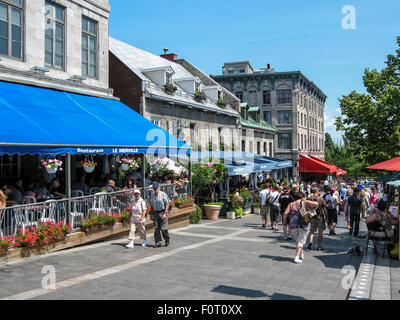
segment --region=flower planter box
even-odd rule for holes
[[[127,171],[129,169],[129,165],[125,164],[122,164],[121,166],[122,170]]]
[[[191,200],[187,201],[183,203],[175,203],[175,206],[178,208],[183,208],[192,206],[194,204],[194,200]]]
[[[8,252],[8,247],[0,247],[0,255],[5,254]]]
[[[59,168],[49,168],[45,167],[45,168],[47,172],[47,173],[52,174],[56,173],[58,169]]]

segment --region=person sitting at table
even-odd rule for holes
[[[6,207],[6,202],[7,198],[5,194],[4,194],[2,190],[0,190],[0,209],[2,209]]]
[[[66,197],[64,189],[61,185],[59,180],[56,178],[55,177],[52,181],[51,188],[50,186],[49,194],[56,198],[64,198]]]
[[[102,188],[101,187],[101,191],[107,191],[109,193],[113,192],[118,191],[118,189],[115,184],[115,181],[111,179],[109,179],[106,186]]]
[[[22,179],[20,178],[18,178],[15,183],[14,187],[23,195],[25,193],[24,188],[24,184]]]
[[[172,184],[172,180],[171,177],[166,175],[165,177],[164,175],[164,184]]]
[[[125,184],[121,190],[135,190],[137,189],[137,185],[132,181],[134,181],[132,177],[130,176],[128,176],[127,180],[126,178],[126,182]]]
[[[1,188],[6,196],[7,196],[7,206],[20,205],[23,203],[23,199],[22,195],[19,190],[16,189],[12,186],[8,184],[3,182],[1,186]]]
[[[33,183],[29,183],[26,188],[26,190],[23,195],[24,196],[32,197],[36,198],[36,193],[35,195]],[[32,201],[32,199],[30,203],[34,202]]]
[[[377,205],[377,208],[373,208],[370,216],[365,219],[366,224],[367,224],[370,236],[378,238],[388,238],[390,239],[394,237],[394,231],[393,226],[398,224],[397,218],[394,217],[388,212],[386,203],[382,200],[380,200]],[[378,241],[374,239],[374,252],[377,253],[377,245]]]
[[[181,181],[179,182],[188,183],[190,182],[185,173],[181,173],[180,178],[179,180]]]
[[[183,184],[178,177],[179,176],[175,176],[174,179],[174,184],[175,184],[177,189],[182,188]]]
[[[34,184],[34,192],[37,200],[39,199],[43,199],[47,197],[48,195],[48,191],[46,187],[44,182],[42,181],[36,181]]]
[[[86,177],[83,175],[78,181],[72,188],[72,190],[78,190],[83,192],[85,196],[89,194],[89,188],[87,184],[85,183],[86,181]]]

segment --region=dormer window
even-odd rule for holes
[[[172,74],[167,72],[166,75],[166,84],[172,84]]]

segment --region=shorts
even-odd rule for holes
[[[333,223],[337,224],[338,215],[336,209],[328,209],[328,224],[331,225]]]
[[[261,206],[260,213],[261,216],[267,218],[265,219],[270,219],[270,211],[271,207],[269,205],[267,206]]]
[[[317,231],[320,233],[322,233],[326,228],[325,222],[323,218],[317,217],[311,219],[311,228],[310,232],[313,233],[314,233]]]
[[[310,231],[307,229],[305,230],[301,228],[297,228],[292,230],[291,229],[290,233],[293,237],[296,242],[296,243],[304,245],[307,241],[308,236]]]

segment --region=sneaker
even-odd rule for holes
[[[168,247],[170,243],[169,242],[168,240],[165,244],[166,247]]]
[[[142,246],[142,247],[146,247],[147,246],[147,242],[148,241],[144,240]]]
[[[308,250],[312,250],[312,243],[309,243],[307,248]]]
[[[266,225],[264,224],[263,223],[262,228],[266,228]]]
[[[162,247],[162,244],[160,243],[158,243],[153,246],[154,248],[158,248]]]
[[[296,256],[294,260],[294,261],[296,264],[301,263],[302,263],[302,259],[301,261],[300,258]]]
[[[134,248],[134,244],[133,243],[129,243],[131,244],[126,245],[127,248],[132,249]]]
[[[320,247],[316,250],[321,251],[325,250],[322,248],[324,247]]]

